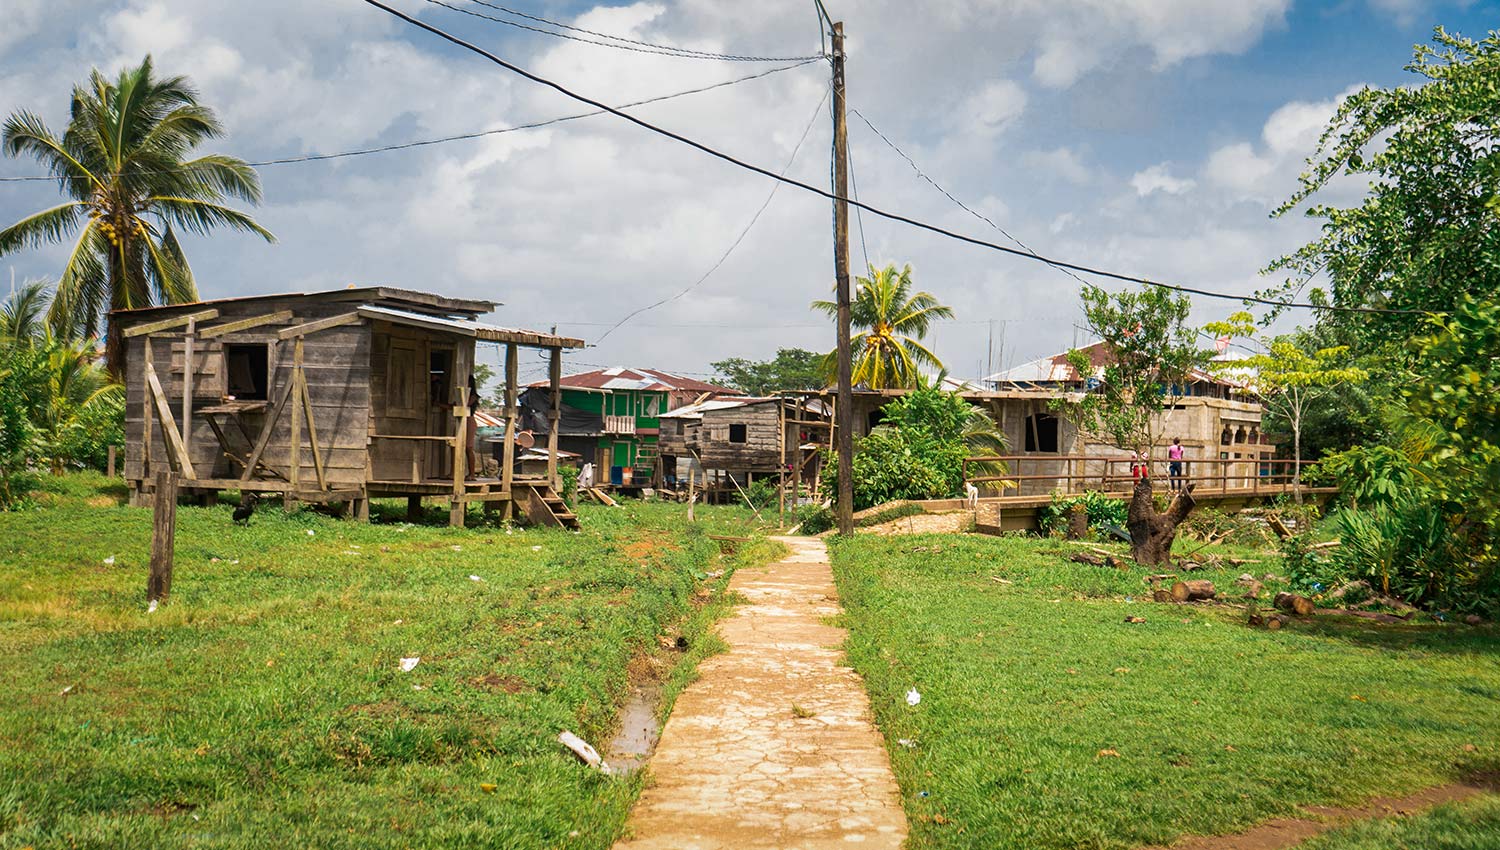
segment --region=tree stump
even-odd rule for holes
[[[1177,526],[1186,518],[1196,505],[1192,492],[1195,485],[1190,484],[1176,495],[1165,513],[1158,513],[1155,508],[1150,478],[1140,478],[1136,483],[1128,510],[1127,526],[1132,539],[1132,555],[1137,563],[1145,565],[1164,565],[1170,562],[1172,546]]]
[[[1081,540],[1086,538],[1088,534],[1088,523],[1087,508],[1081,503],[1075,503],[1069,510],[1069,522],[1065,537],[1070,540]]]
[[[1157,588],[1153,592],[1153,601],[1160,603],[1169,603],[1175,601],[1170,590]]]
[[[1216,590],[1212,582],[1208,580],[1181,580],[1174,583],[1170,590],[1170,597],[1177,602],[1186,602],[1213,599],[1216,595]]]

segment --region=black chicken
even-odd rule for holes
[[[250,518],[254,512],[255,507],[258,501],[258,497],[253,493],[243,493],[239,506],[235,508],[232,514],[233,521],[237,524],[243,525],[247,525]]]

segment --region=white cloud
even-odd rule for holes
[[[1322,101],[1292,101],[1274,111],[1262,126],[1260,151],[1251,142],[1238,142],[1222,146],[1211,154],[1204,167],[1202,176],[1206,182],[1226,190],[1237,199],[1279,199],[1289,195],[1307,157],[1315,152],[1321,133],[1344,100],[1363,86],[1352,86],[1331,99]]]
[[[1083,161],[1078,153],[1067,147],[1062,147],[1051,150],[1027,152],[1022,159],[1027,166],[1068,182],[1081,185],[1089,183],[1093,177],[1093,172]]]
[[[1020,85],[1010,80],[999,79],[987,82],[967,97],[955,116],[961,118],[963,127],[972,131],[988,134],[995,134],[1003,130],[1024,112],[1028,99],[1025,91]]]
[[[1137,194],[1143,197],[1158,192],[1170,195],[1180,195],[1192,190],[1197,185],[1193,179],[1175,177],[1170,174],[1169,163],[1160,163],[1136,173],[1130,181]]]

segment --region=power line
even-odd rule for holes
[[[313,154],[245,163],[251,167],[260,167],[304,163],[375,154],[441,144],[545,127],[556,124],[609,113],[609,109],[605,108],[509,127],[359,149],[323,154]],[[819,58],[815,57],[793,64],[771,69],[713,84],[622,104],[616,109],[623,109],[655,103],[752,81],[817,62]],[[0,177],[0,182],[32,182],[65,179],[54,175],[33,176]],[[148,174],[173,173],[178,170],[143,172]]]
[[[712,266],[693,283],[671,296],[635,310],[628,314],[606,330],[594,344],[602,343],[610,334],[635,316],[680,298],[703,283],[726,262],[728,258],[746,237],[773,200],[782,183],[778,182],[773,185],[767,197],[735,239]],[[808,123],[794,147],[781,173],[783,177],[791,168],[799,152],[830,93],[831,88],[825,90]]]
[[[438,6],[463,14],[512,27],[558,38],[599,46],[635,52],[682,58],[724,61],[777,62],[824,58],[820,56],[770,57],[715,53],[638,41],[595,33],[603,38],[627,43],[616,43],[557,32],[494,16],[448,3],[443,0],[424,0],[429,4]],[[591,32],[537,17],[516,12],[488,3],[479,4],[525,18],[581,32]]]
[[[1284,307],[1295,307],[1328,311],[1370,314],[1410,314],[1427,315],[1430,311],[1392,309],[1369,307],[1348,307],[1279,301],[1252,296],[1234,295],[1153,280],[1137,276],[1093,268],[1085,265],[1045,257],[1037,253],[1013,248],[962,234],[863,202],[839,197],[835,193],[774,172],[748,162],[572,91],[560,84],[532,73],[450,33],[405,14],[378,0],[363,0],[368,4],[480,56],[527,79],[555,90],[568,97],[604,110],[646,129],[744,169],[831,200],[846,202],[884,218],[959,241],[1087,274],[1207,297]]]
[[[590,30],[533,15],[483,0],[468,0],[470,2],[515,16],[567,30],[606,39],[640,46],[674,51],[700,58],[718,59],[728,61],[792,61],[825,58],[823,53],[811,56],[784,58],[742,56],[659,44]]]
[[[898,147],[865,116],[855,107],[848,110],[854,114],[888,146],[905,160],[916,173],[920,177],[959,207],[1003,235],[1037,259],[1047,261],[1018,238],[1011,234],[988,217],[966,205],[920,169],[911,157]],[[1087,282],[1068,269],[1048,262],[1056,269],[1087,286]]]

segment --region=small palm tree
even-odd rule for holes
[[[50,294],[48,283],[43,280],[29,280],[13,291],[0,306],[0,349],[27,344],[32,340],[42,336],[45,330],[44,318],[47,313]]]
[[[59,137],[34,113],[21,109],[5,119],[0,141],[7,156],[32,156],[56,177],[67,202],[29,216],[0,231],[0,256],[50,243],[72,242],[51,309],[54,328],[71,319],[80,336],[96,336],[107,311],[198,300],[196,284],[178,238],[179,230],[205,235],[219,226],[254,233],[271,242],[275,237],[247,215],[220,203],[230,197],[258,204],[261,186],[253,169],[241,159],[215,154],[185,159],[201,142],[223,135],[221,124],[184,77],[156,78],[149,55],[138,67],[123,70],[113,82],[95,69],[87,85],[73,88],[68,129]],[[106,358],[111,374],[123,375],[123,338],[111,327],[106,343]]]
[[[923,369],[942,370],[944,365],[922,342],[934,320],[954,317],[952,309],[939,303],[931,293],[920,291],[913,293],[912,270],[908,263],[899,272],[893,263],[880,270],[870,265],[870,277],[856,279],[857,289],[851,304],[851,326],[861,330],[851,338],[851,356],[853,360],[853,383],[866,385],[875,389],[911,388],[916,385]],[[814,301],[811,307],[836,318],[838,308],[834,301]],[[836,352],[824,357],[824,371],[832,375]]]

